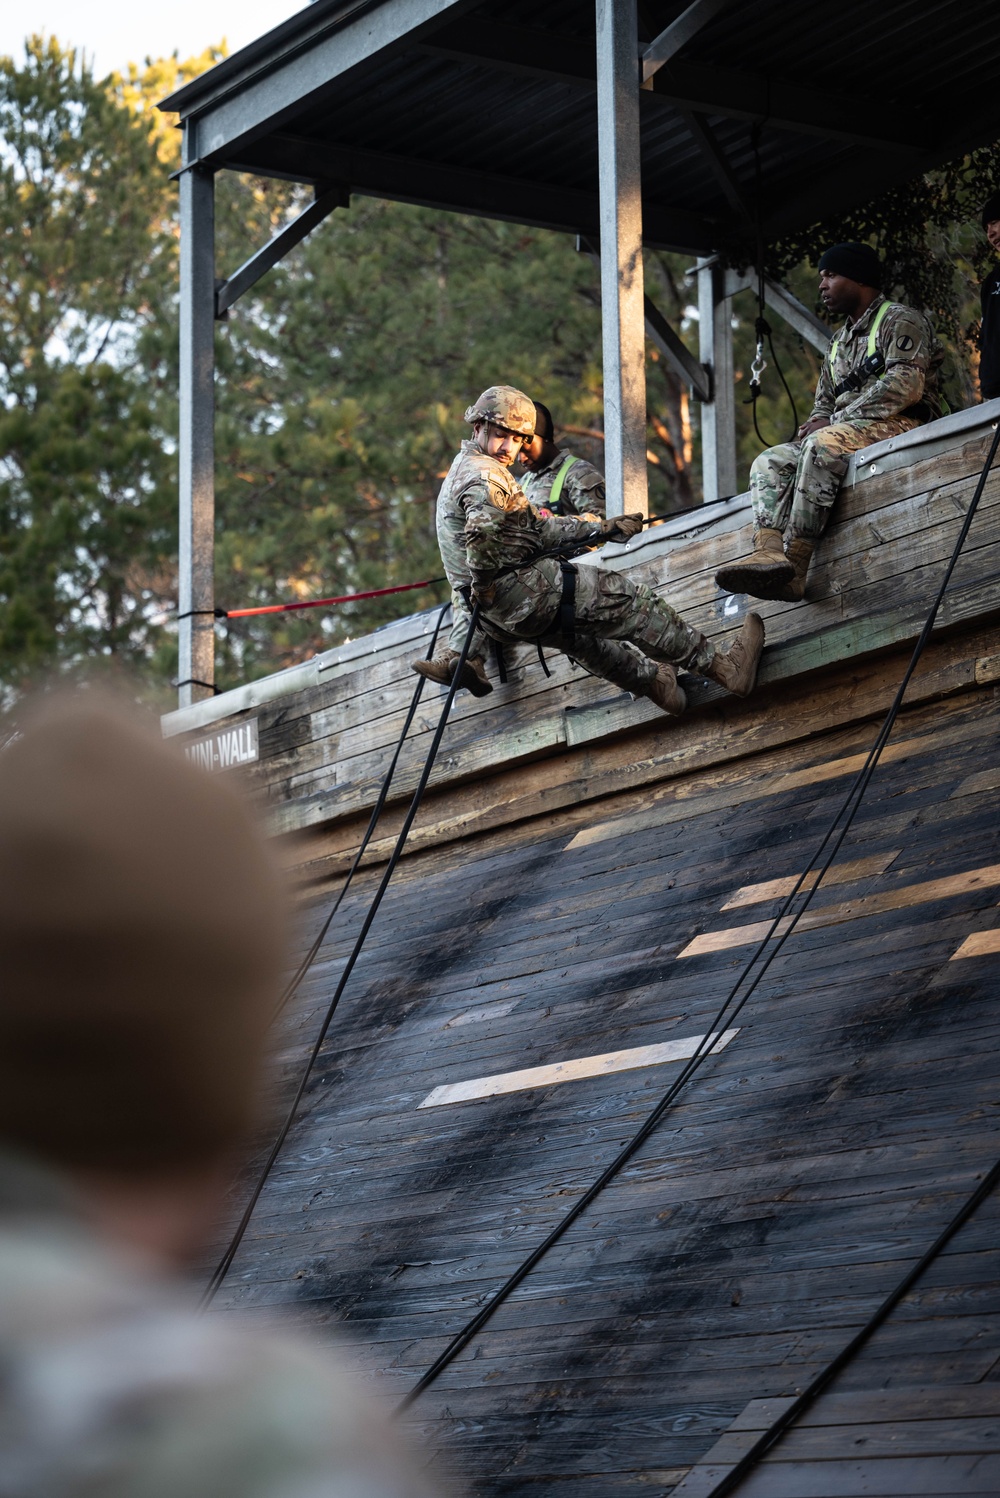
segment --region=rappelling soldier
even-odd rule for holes
[[[534,406],[536,415],[534,434],[522,444],[518,462],[525,473],[520,483],[524,494],[535,507],[555,515],[589,515],[599,520],[604,518],[606,511],[605,483],[603,475],[591,464],[577,455],[563,450],[555,443],[553,418],[548,408],[536,400]]]
[[[848,320],[834,337],[819,376],[813,412],[792,441],[767,449],[751,465],[750,488],[754,519],[753,558],[723,567],[716,575],[716,583],[727,592],[780,601],[801,601],[810,558],[828,523],[851,453],[935,419],[941,411],[938,389],[941,349],[922,313],[888,299],[881,293],[882,271],[876,252],[865,244],[844,243],[825,251],[819,262],[819,291],[827,310]]]
[[[464,414],[473,431],[451,466],[438,498],[437,527],[443,562],[453,589],[465,605],[464,628],[456,622],[447,652],[433,660],[413,662],[413,670],[444,684],[449,683],[471,622],[470,605],[479,604],[483,634],[503,642],[526,641],[547,644],[631,693],[647,697],[667,713],[682,713],[687,700],[675,677],[678,665],[716,682],[737,695],[747,696],[754,686],[765,634],[759,616],[748,613],[741,632],[726,652],[718,648],[645,585],[635,585],[625,575],[597,566],[573,567],[564,556],[607,540],[626,541],[641,531],[644,518],[640,513],[595,520],[577,516],[543,516],[527,499],[509,471],[524,441],[536,433],[534,404],[523,393],[508,385],[488,388]],[[474,668],[487,681],[480,655]],[[479,649],[478,632],[468,649]]]

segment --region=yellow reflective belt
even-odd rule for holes
[[[877,311],[868,335],[866,353],[869,358],[873,356],[876,351],[877,334],[882,320],[893,304],[886,299]],[[830,370],[832,375],[835,358],[844,329],[843,328],[837,332],[832,341],[829,352]]]
[[[892,304],[887,300],[882,305],[877,312],[868,336],[867,347],[867,357],[872,357],[876,351],[876,336],[881,323]]]
[[[546,507],[555,510],[559,502],[565,478],[569,468],[579,460],[575,454],[568,454],[555,479],[549,496],[548,503]]]

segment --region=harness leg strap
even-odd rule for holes
[[[560,566],[562,577],[562,595],[558,613],[558,627],[566,648],[571,648],[575,640],[575,604],[577,577],[576,570],[567,562],[561,561]]]

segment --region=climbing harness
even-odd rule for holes
[[[893,729],[910,682],[929,639],[946,592],[966,540],[1000,444],[1000,422],[997,429],[935,599],[927,615],[899,687],[866,760],[833,817],[813,857],[805,862],[805,867],[741,971],[690,1059],[641,1125],[588,1190],[570,1208],[538,1246],[499,1287],[463,1329],[459,1331],[396,1408],[401,1414],[436,1380],[579,1217],[586,1210],[652,1134],[685,1086],[709,1057],[719,1035],[731,1027],[796,928],[842,846]],[[759,962],[759,967],[743,993],[741,989]],[[804,887],[811,874],[815,876],[809,888]],[[793,913],[789,913],[801,894],[801,901]]]
[[[559,508],[562,491],[569,468],[579,461],[576,454],[567,454],[556,476],[551,489],[546,507],[558,515],[562,513]]]
[[[562,593],[557,616],[559,633],[567,648],[571,648],[575,640],[575,628],[576,624],[575,607],[577,580],[577,571],[568,561],[560,559],[560,568],[562,580]]]
[[[887,300],[878,308],[867,337],[866,357],[860,366],[832,388],[835,399],[848,392],[862,390],[869,380],[885,372],[886,362],[883,353],[877,346],[877,334],[882,321],[892,304]],[[845,329],[841,328],[833,338],[828,354],[830,375],[832,379],[836,355]]]

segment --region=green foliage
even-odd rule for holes
[[[815,265],[824,249],[834,243],[851,240],[871,243],[879,252],[887,272],[887,287],[900,299],[930,313],[951,358],[950,402],[962,406],[974,398],[973,374],[977,366],[978,299],[975,289],[996,259],[978,225],[982,203],[1000,187],[1000,158],[993,144],[896,187],[855,208],[829,218],[768,248],[769,273],[783,280],[805,260]]]
[[[0,57],[0,219],[4,272],[0,283],[0,679],[8,690],[58,661],[70,666],[93,654],[144,660],[157,643],[149,611],[164,594],[163,559],[171,554],[172,466],[146,393],[136,351],[142,326],[161,311],[174,277],[173,237],[164,202],[162,168],[147,132],[110,89],[53,40],[31,38],[22,68]]]
[[[154,593],[155,581],[143,575],[143,559],[168,552],[173,512],[164,507],[165,484],[157,492],[155,480],[164,458],[152,415],[127,374],[102,363],[47,372],[45,397],[33,409],[16,403],[0,415],[0,442],[6,454],[0,498],[0,657],[27,672],[47,666],[54,657],[75,660],[98,653],[139,661],[146,657],[149,631],[142,604]]]
[[[230,608],[362,590],[439,574],[432,502],[465,429],[461,413],[479,390],[495,382],[515,382],[551,406],[564,445],[603,464],[599,286],[595,267],[565,236],[355,197],[247,294],[217,329],[217,599]],[[161,60],[100,81],[56,42],[31,39],[22,63],[0,58],[0,693],[15,691],[53,663],[66,670],[93,658],[134,663],[150,683],[165,685],[176,666],[175,636],[167,621],[176,591],[176,191],[168,176],[178,163],[179,137],[155,102],[221,56]],[[771,248],[769,268],[806,302],[814,301],[815,276],[805,263],[836,237],[873,239],[908,298],[934,311],[964,357],[982,243],[972,220],[995,179],[992,153],[976,153],[968,161]],[[441,586],[427,593],[219,626],[219,681],[224,687],[275,669],[445,595]],[[697,439],[685,390],[651,346],[648,350],[650,509],[663,513],[696,500]],[[218,274],[229,273],[305,205],[301,187],[222,174],[215,187]],[[669,321],[690,335],[686,258],[646,252],[646,286]],[[810,406],[818,367],[814,353],[775,318],[774,345],[804,417]],[[792,413],[771,367],[759,413],[766,442],[787,437]],[[738,389],[746,389],[753,349],[753,297],[743,292],[734,304]],[[760,447],[746,405],[739,405],[740,461],[747,466]]]
[[[218,447],[218,596],[251,605],[283,596],[322,596],[440,575],[434,529],[434,497],[459,443],[468,433],[461,416],[472,397],[491,382],[518,382],[552,405],[561,423],[600,438],[599,313],[594,268],[563,239],[510,226],[358,198],[348,211],[339,211],[234,311],[219,342]],[[225,657],[243,675],[274,659],[275,645],[287,659],[400,615],[401,600],[391,599],[336,611],[325,635],[311,613],[231,629]],[[444,595],[441,588],[401,603],[418,607]]]

